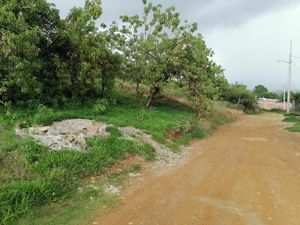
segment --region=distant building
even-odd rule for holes
[[[281,102],[276,99],[259,98],[258,100],[258,104],[260,108],[269,110],[274,109],[281,109],[283,110],[287,109],[288,104],[286,103]]]

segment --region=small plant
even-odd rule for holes
[[[32,125],[27,121],[22,121],[19,125],[19,126],[21,129],[28,128]]]
[[[207,135],[207,130],[202,127],[197,126],[197,127],[194,128],[191,133],[192,138],[200,138],[198,139],[205,138]]]
[[[141,170],[141,164],[132,164],[131,167],[132,172],[137,172]]]
[[[45,125],[50,123],[51,122],[52,122],[54,116],[54,112],[53,109],[49,108],[48,107],[43,105],[39,105],[36,114],[34,116],[33,120],[35,124],[45,124]]]
[[[107,99],[99,99],[101,100],[97,100],[93,107],[93,111],[96,113],[103,113],[108,109],[109,103]]]

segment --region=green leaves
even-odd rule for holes
[[[2,51],[0,53],[0,91],[0,102],[11,102],[15,104],[23,104],[28,101],[35,100],[44,104],[64,104],[67,99],[73,98],[78,98],[82,100],[90,97],[99,98],[111,91],[113,87],[115,76],[119,73],[120,63],[120,58],[117,53],[112,53],[111,45],[106,34],[99,32],[95,22],[102,14],[101,0],[86,0],[85,7],[73,8],[65,20],[60,20],[58,10],[44,0],[6,0],[5,5],[0,8],[0,46]]]
[[[224,73],[221,68],[211,61],[212,51],[208,49],[201,35],[196,33],[197,27],[197,23],[189,24],[185,21],[182,25],[180,15],[173,6],[163,9],[162,5],[149,3],[143,0],[144,6],[144,14],[141,19],[139,16],[121,16],[122,24],[121,28],[116,24],[112,24],[108,32],[114,37],[115,43],[115,47],[123,53],[124,59],[124,63],[123,68],[125,68],[124,78],[131,80],[137,83],[137,87],[141,84],[148,86],[149,92],[149,100],[147,106],[151,107],[154,98],[164,87],[168,82],[174,82],[190,92],[190,96],[196,101],[195,105],[202,105],[210,99],[214,99],[219,96],[218,91],[222,89],[216,86],[222,83],[213,81]],[[114,36],[115,32],[119,34]]]
[[[90,15],[93,20],[95,20],[99,18],[101,16],[102,12],[101,4],[101,0],[86,0],[85,5],[85,11]]]

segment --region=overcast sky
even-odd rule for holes
[[[209,48],[213,49],[215,53],[215,61],[224,67],[226,71],[225,75],[230,82],[241,82],[247,85],[251,89],[258,84],[263,84],[269,89],[274,91],[282,89],[287,82],[287,77],[288,65],[284,63],[277,63],[278,59],[288,60],[289,50],[289,41],[293,38],[293,46],[294,56],[300,57],[300,0],[155,0],[154,2],[159,2],[165,6],[170,6],[174,5],[181,14],[182,18],[199,24],[199,28],[205,39]],[[100,22],[109,23],[114,20],[118,20],[119,16],[124,14],[131,15],[139,14],[143,7],[140,0],[102,0],[104,13]],[[50,2],[55,3],[62,16],[66,16],[70,8],[74,6],[83,6],[85,0],[47,0]],[[293,73],[293,88],[300,91],[300,58],[294,58]]]

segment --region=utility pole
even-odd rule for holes
[[[283,110],[286,110],[286,85],[284,85],[283,99]]]
[[[287,113],[290,113],[291,107],[291,88],[292,72],[292,57],[293,59],[292,52],[292,45],[293,43],[291,39],[290,44],[290,48],[289,61],[281,60],[276,61],[279,62],[283,62],[289,64],[288,71],[288,80],[287,101]]]
[[[292,44],[293,44],[291,39],[290,44],[290,51],[289,60],[288,65],[289,63],[288,76],[288,91],[287,102],[288,106],[287,109],[287,113],[290,113],[291,96],[291,87],[292,71]]]

